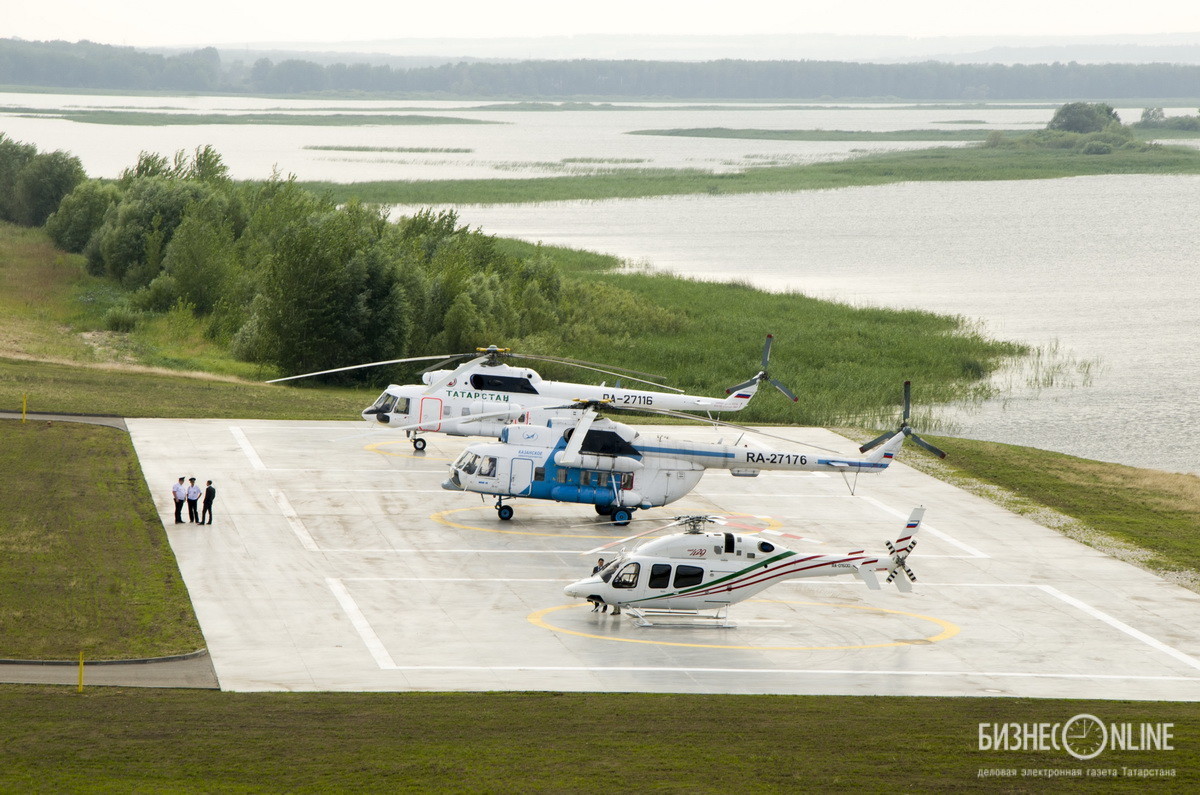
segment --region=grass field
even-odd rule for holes
[[[612,790],[661,793],[1056,791],[1089,787],[1083,780],[1030,778],[1022,771],[1101,770],[1171,770],[1175,776],[1161,781],[1123,776],[1093,788],[1108,792],[1141,792],[1162,787],[1186,793],[1200,786],[1197,737],[1200,727],[1200,705],[1157,702],[1099,702],[1011,699],[580,694],[564,693],[242,694],[201,691],[136,691],[113,688],[89,689],[79,696],[70,688],[0,686],[0,729],[5,737],[0,789],[7,792],[117,791],[122,792],[598,792]],[[1079,713],[1091,713],[1107,723],[1172,723],[1175,751],[1109,751],[1091,762],[1079,762],[1062,751],[979,751],[979,723],[1065,723]],[[995,769],[1012,770],[1015,777],[997,780],[979,775]]]

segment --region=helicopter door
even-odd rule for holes
[[[422,397],[420,403],[420,420],[421,424],[418,428],[419,431],[435,432],[440,429],[442,414],[442,401],[440,398],[426,397]]]
[[[511,463],[509,493],[515,496],[527,496],[530,492],[533,475],[533,460],[524,458],[514,458]]]

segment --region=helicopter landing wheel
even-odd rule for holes
[[[595,505],[595,510],[598,515],[604,516],[608,516],[612,514],[613,508],[611,505]]]
[[[415,451],[420,452],[425,450],[427,444],[425,439],[418,437],[411,440]]]
[[[498,505],[496,509],[498,517],[501,521],[506,521],[511,520],[514,514],[514,510],[512,506],[508,505]]]
[[[619,526],[623,526],[628,525],[632,518],[632,511],[624,508],[614,508],[611,513],[612,523]]]

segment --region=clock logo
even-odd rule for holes
[[[1104,724],[1095,716],[1088,714],[1079,714],[1070,719],[1062,728],[1062,742],[1067,752],[1077,759],[1084,761],[1094,758],[1104,751],[1107,743],[1107,730]]]

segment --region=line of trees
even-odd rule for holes
[[[573,340],[606,336],[617,340],[646,328],[670,328],[676,320],[618,287],[592,286],[586,291],[572,289],[542,249],[526,259],[507,256],[498,249],[494,238],[459,224],[455,213],[426,211],[394,223],[379,209],[353,203],[341,207],[278,176],[262,183],[232,182],[218,152],[207,146],[169,158],[147,152],[116,181],[80,180],[45,221],[46,231],[61,248],[84,255],[89,273],[121,284],[128,296],[104,317],[109,330],[128,331],[156,313],[187,311],[206,320],[207,334],[244,360],[266,364],[287,375],[413,355],[474,349],[498,340],[522,340],[527,347],[569,345]],[[387,380],[391,372],[362,370],[325,379],[342,382]]]
[[[608,60],[530,61],[511,63],[477,62],[415,68],[349,63],[325,65],[301,59],[224,63],[213,47],[170,57],[96,43],[36,42],[0,39],[0,84],[126,90],[262,92],[269,93],[357,92],[508,98],[623,97],[661,97],[699,99],[766,99],[891,98],[915,100],[1052,100],[1067,97],[1106,99],[1196,96],[1200,81],[1200,66],[1176,64],[1100,64],[1056,63],[1025,65],[925,63],[879,64],[808,60],[778,61],[719,60],[706,62]]]
[[[58,207],[63,198],[87,177],[79,159],[65,152],[39,153],[34,145],[18,142],[0,132],[0,220],[27,226],[41,226]]]

